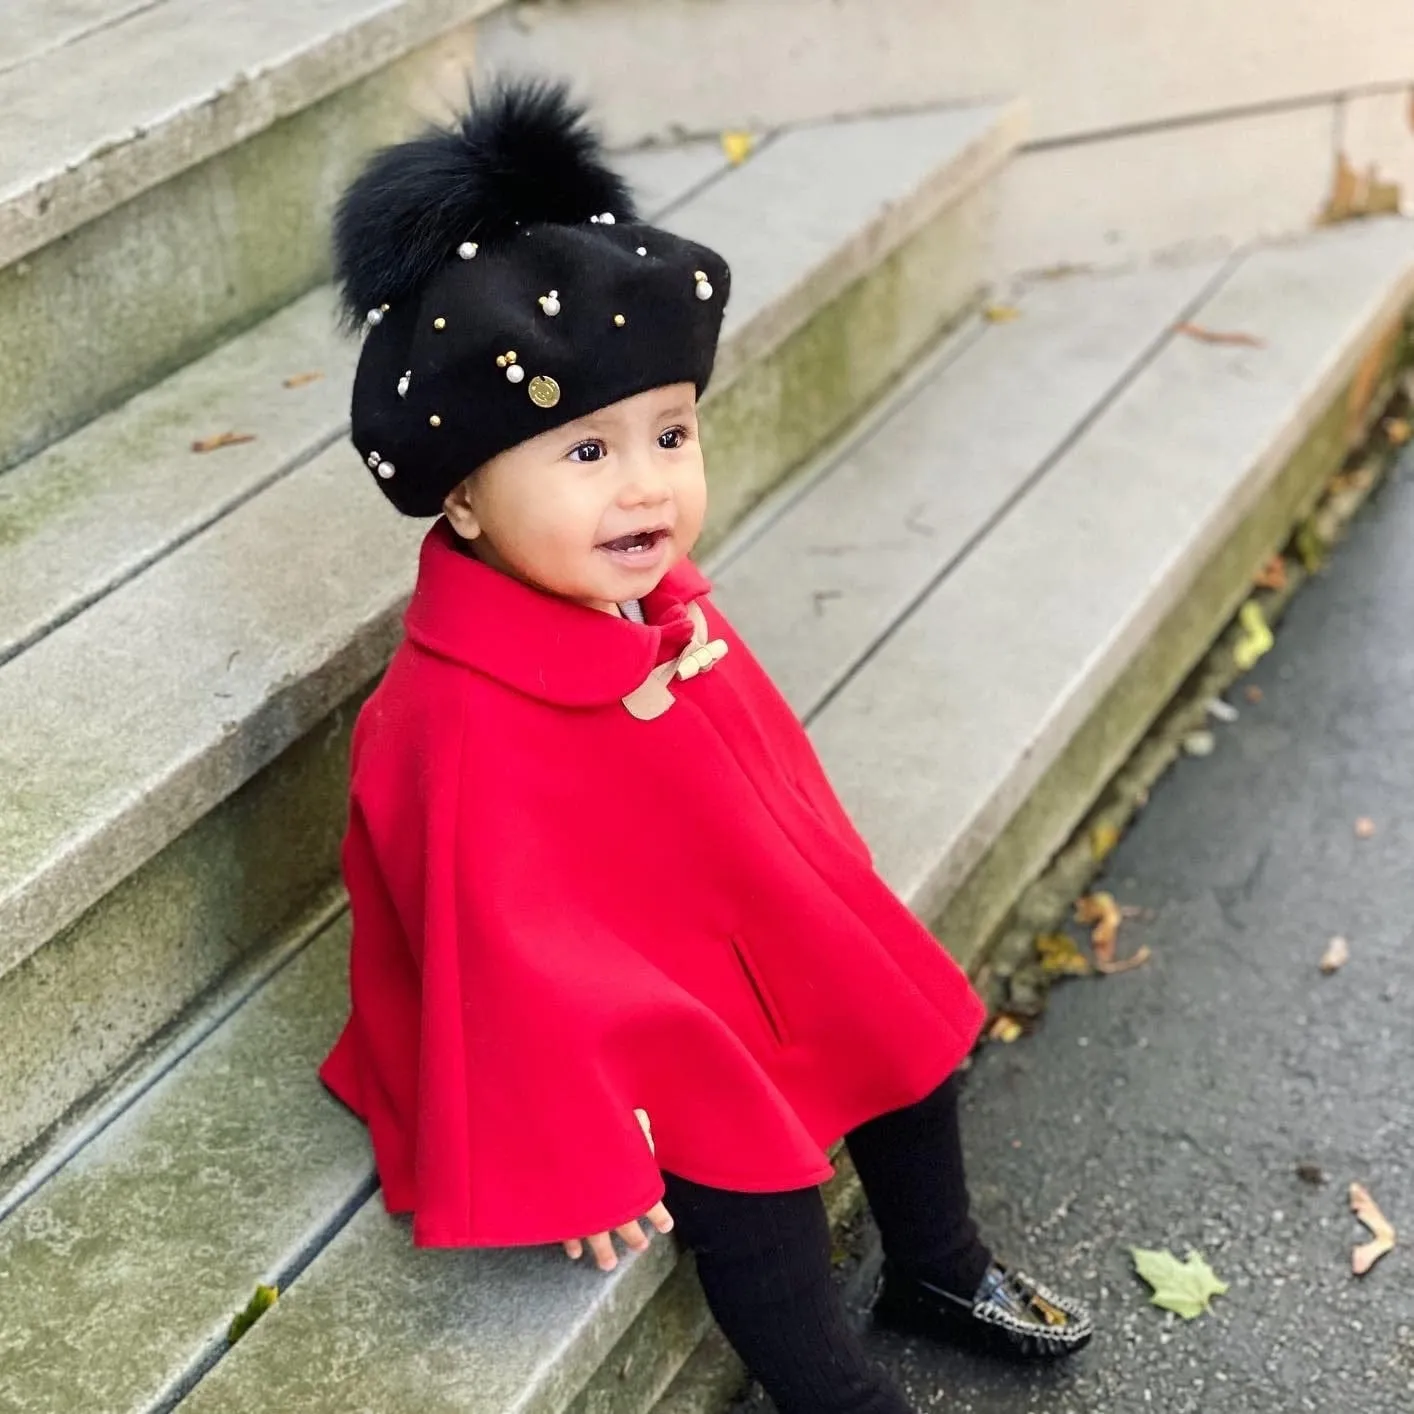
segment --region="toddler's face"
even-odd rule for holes
[[[456,532],[473,543],[475,555],[496,569],[560,596],[613,613],[619,603],[649,594],[673,565],[690,552],[701,531],[707,498],[692,383],[653,388],[510,448],[480,467],[448,496],[443,509]]]

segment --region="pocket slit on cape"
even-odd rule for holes
[[[733,935],[729,941],[741,970],[754,994],[760,1009],[776,1042],[783,1045],[787,1043],[787,1036],[780,1012],[763,983],[742,941]]]

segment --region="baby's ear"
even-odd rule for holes
[[[482,534],[482,528],[471,505],[470,490],[470,477],[459,483],[446,497],[443,504],[443,510],[454,531],[462,538],[469,541],[474,540]]]

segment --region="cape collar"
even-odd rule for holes
[[[403,620],[408,638],[425,649],[469,666],[529,696],[567,707],[603,706],[624,698],[639,688],[655,666],[681,654],[693,640],[694,624],[687,607],[711,591],[710,583],[689,561],[681,561],[642,602],[644,626],[552,595],[502,574],[456,548],[454,531],[444,517],[436,521],[422,541],[417,582]]]

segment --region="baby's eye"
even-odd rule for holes
[[[663,432],[658,439],[659,445],[663,448],[669,450],[678,449],[686,443],[686,429],[681,427],[674,427]]]
[[[570,460],[581,464],[595,462],[601,459],[607,453],[603,441],[591,440],[580,444],[570,450],[568,455]]]

